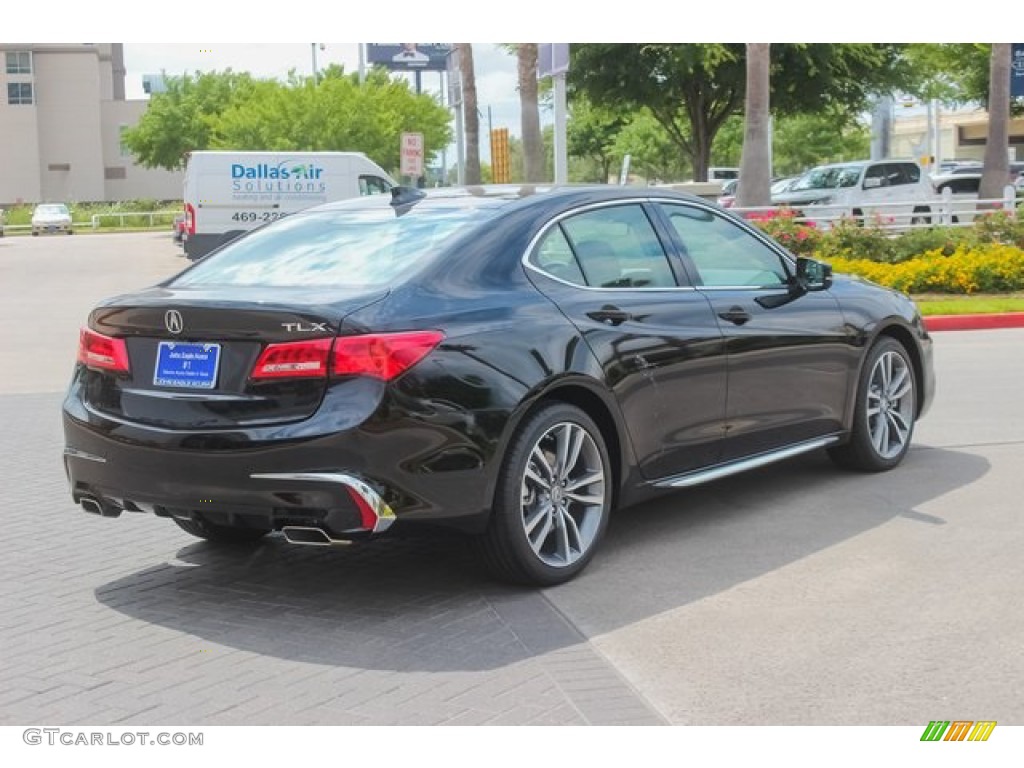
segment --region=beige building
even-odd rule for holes
[[[146,198],[171,201],[182,198],[183,173],[147,168],[135,164],[131,155],[121,146],[120,133],[137,122],[149,104],[144,100],[125,101],[125,70],[122,44],[5,44],[0,44],[0,181],[0,206],[44,201],[65,202],[113,201]]]
[[[988,130],[988,115],[984,109],[972,109],[950,110],[938,109],[939,160],[983,160]],[[913,110],[903,110],[897,105],[893,126],[891,156],[896,157],[913,157],[920,160],[931,155],[932,144],[929,140],[930,133],[934,128],[934,121],[920,108]],[[1024,161],[1024,117],[1010,120],[1009,133],[1009,149],[1016,161]]]

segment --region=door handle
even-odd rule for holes
[[[613,326],[617,326],[632,318],[631,314],[612,305],[606,305],[599,310],[592,311],[586,313],[589,318]]]
[[[733,306],[727,311],[718,313],[718,317],[722,319],[733,323],[736,325],[743,325],[751,319],[751,315],[739,306]]]

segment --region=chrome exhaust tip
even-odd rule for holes
[[[350,544],[350,540],[331,538],[327,532],[320,528],[303,526],[284,526],[281,531],[288,543],[313,546],[333,546]]]
[[[79,502],[82,509],[87,512],[105,517],[120,517],[121,510],[112,505],[105,505],[97,498],[90,496],[82,496]]]

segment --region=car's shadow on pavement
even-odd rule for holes
[[[136,619],[197,636],[208,643],[277,658],[361,669],[433,671],[494,669],[564,647],[715,594],[831,547],[903,515],[929,527],[944,522],[917,510],[927,502],[973,482],[988,472],[988,460],[967,452],[921,447],[913,449],[899,470],[877,475],[847,473],[835,469],[824,454],[817,454],[663,498],[616,514],[594,563],[576,581],[545,592],[507,587],[486,579],[465,541],[454,536],[381,540],[336,548],[298,547],[272,535],[255,547],[226,549],[200,542],[180,548],[175,558],[110,582],[95,590],[100,603]]]

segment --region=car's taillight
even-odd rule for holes
[[[78,352],[78,361],[91,368],[128,373],[130,368],[125,340],[106,336],[86,328],[82,328],[80,334],[80,342]]]
[[[191,204],[187,203],[184,205],[185,215],[185,224],[184,224],[186,232],[190,235],[196,235],[195,209]]]
[[[444,335],[437,331],[417,331],[381,334],[370,334],[339,337],[335,340],[332,355],[332,374],[337,375],[363,375],[390,381],[420,361],[443,340]]]
[[[323,338],[312,340],[271,344],[266,347],[256,363],[251,374],[251,379],[288,378],[308,378],[327,377],[332,338]]]

